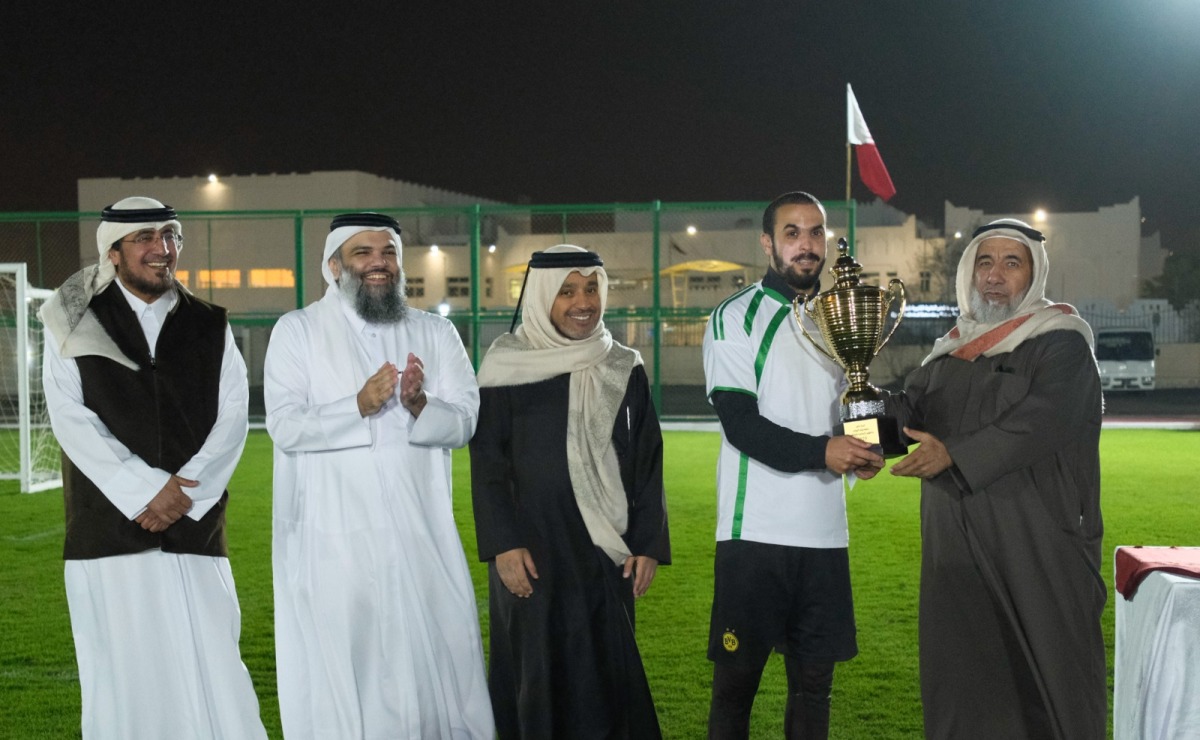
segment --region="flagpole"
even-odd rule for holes
[[[855,252],[855,211],[851,200],[852,196],[851,186],[852,174],[852,146],[849,133],[850,107],[851,86],[847,82],[847,117],[848,121],[846,151],[846,211],[848,219],[847,230],[847,240],[849,244],[851,257]]]
[[[852,145],[847,141],[846,148],[846,199],[847,203],[851,198],[851,184],[852,168],[851,170]]]

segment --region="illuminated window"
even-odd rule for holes
[[[523,278],[511,278],[509,281],[509,299],[514,302],[518,300],[520,296],[523,282]]]
[[[185,270],[177,270],[175,274],[177,281],[186,287],[190,287],[189,284],[189,271]]]
[[[293,270],[284,268],[271,268],[269,269],[250,269],[249,274],[249,288],[295,288],[295,283]]]
[[[202,270],[198,271],[197,289],[237,288],[241,287],[241,270],[232,269],[230,270]]]

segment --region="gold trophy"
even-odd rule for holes
[[[834,428],[834,433],[854,436],[876,445],[886,458],[907,453],[896,419],[886,414],[882,391],[868,383],[868,365],[896,331],[907,305],[903,282],[893,278],[886,289],[862,284],[859,276],[863,268],[848,253],[848,242],[843,238],[838,240],[838,258],[831,270],[836,276],[836,285],[805,302],[804,311],[820,331],[824,346],[809,333],[803,322],[798,297],[793,300],[793,312],[803,334],[816,348],[844,369],[850,385],[841,397],[840,414],[841,424]],[[893,304],[899,302],[897,317],[889,332],[884,336],[886,320]]]

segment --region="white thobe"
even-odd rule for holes
[[[239,652],[240,611],[228,558],[166,553],[157,549],[135,554],[65,562],[65,582],[81,682],[83,738],[158,739],[163,738],[266,738],[252,684]],[[129,520],[137,517],[171,477],[171,472],[150,466],[114,437],[97,415],[84,405],[78,363],[60,352],[60,343],[47,327],[42,379],[54,434],[70,459]],[[183,489],[195,502],[186,516],[199,520],[219,501],[240,458],[247,432],[248,389],[245,364],[227,326],[220,376],[218,418],[200,450],[175,474],[201,482],[199,486]],[[148,305],[116,281],[138,319],[149,347],[154,348],[162,326],[178,299],[173,292]]]
[[[401,322],[385,325],[367,324],[330,289],[321,301],[283,316],[274,327],[266,358],[264,384],[268,430],[275,443],[273,553],[276,649],[280,711],[287,738],[493,738],[494,730],[486,682],[474,591],[453,516],[449,449],[465,446],[475,429],[479,399],[473,370],[457,333],[448,320],[410,308]],[[363,419],[357,407],[357,391],[386,360],[403,369],[410,351],[423,361],[427,403],[418,419],[399,403],[398,392],[378,413]]]

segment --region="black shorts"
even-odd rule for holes
[[[830,662],[849,660],[858,654],[847,548],[827,549],[795,547],[738,540],[717,542],[715,562],[715,586],[710,628],[708,656],[710,661],[762,665],[772,649],[803,661]]]

